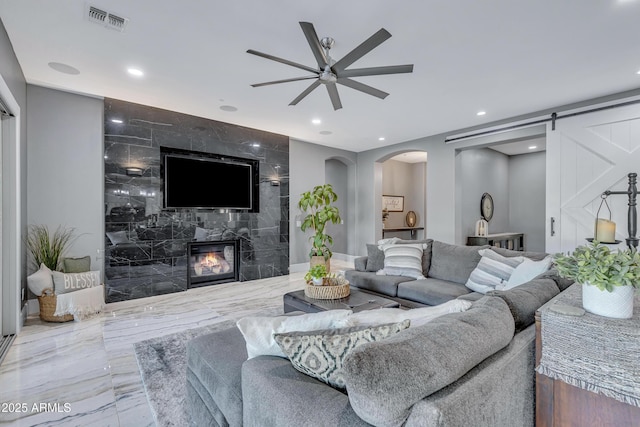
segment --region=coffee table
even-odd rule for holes
[[[289,292],[283,296],[284,312],[301,311],[308,313],[313,313],[336,309],[349,309],[355,312],[366,310],[381,308],[396,308],[401,307],[399,303],[395,301],[355,289],[351,288],[349,296],[345,298],[332,300],[326,300],[310,298],[305,295],[304,290]]]

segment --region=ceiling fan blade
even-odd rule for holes
[[[306,22],[300,22],[300,25],[309,44],[320,69],[324,69],[325,66],[328,62],[323,49],[321,45],[313,24]]]
[[[289,104],[290,105],[296,105],[305,97],[321,84],[319,82],[321,81],[317,80],[314,82]]]
[[[334,110],[337,110],[342,108],[342,106],[340,98],[335,84],[325,84],[326,87],[333,106]]]
[[[250,49],[246,51],[248,53],[268,59],[288,65],[308,71],[314,73],[318,73],[318,69],[316,69],[291,61],[271,55]]]
[[[365,55],[379,45],[391,37],[391,35],[386,29],[382,28],[346,55],[335,64],[333,66],[334,71],[338,74],[350,65]]]
[[[386,98],[389,94],[365,84],[359,82],[348,78],[338,78],[337,83],[338,83],[351,88],[368,94],[382,99]]]
[[[312,76],[308,76],[304,77],[292,78],[280,80],[261,83],[250,85],[253,87],[258,87],[270,85],[297,81],[312,79],[316,79],[319,77],[316,75]]]
[[[340,72],[339,77],[352,77],[363,76],[380,75],[387,74],[410,73],[413,71],[413,64],[409,64],[407,65],[386,66],[376,67],[345,70]]]

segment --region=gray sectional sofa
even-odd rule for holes
[[[509,291],[493,291],[484,296],[480,295],[467,311],[447,314],[423,325],[410,328],[382,341],[364,344],[351,352],[343,367],[347,388],[346,394],[296,370],[288,359],[271,356],[259,356],[248,360],[244,338],[236,327],[194,339],[187,345],[187,406],[193,425],[202,426],[401,426],[534,426],[534,344],[535,340],[534,315],[536,309],[570,285],[550,272]],[[397,291],[392,291],[394,277],[386,276],[391,281],[383,282],[356,269],[349,277],[370,278],[366,289],[396,298],[404,281],[395,282]],[[426,277],[431,287],[453,283],[449,296],[467,295],[459,282],[436,277]],[[444,246],[433,242],[432,268],[445,261],[439,259]],[[442,300],[419,296],[414,299],[403,298],[420,306]],[[462,270],[450,262],[440,265],[449,269],[456,280],[461,280]],[[448,248],[455,256],[466,247]]]

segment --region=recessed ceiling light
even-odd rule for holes
[[[481,111],[477,112],[478,117],[479,116],[483,116],[486,115],[486,111]]]
[[[127,71],[130,74],[137,77],[141,77],[144,75],[143,71],[140,70],[135,68],[128,68]]]
[[[49,62],[48,65],[52,69],[61,73],[72,75],[76,75],[81,74],[79,70],[69,65],[61,63],[55,62]]]
[[[111,122],[118,124],[122,124],[123,122],[123,120],[119,119],[111,119]]]
[[[315,125],[318,125],[322,123],[322,121],[321,120],[316,118],[317,119],[312,119],[312,123]]]
[[[378,140],[380,141],[384,141],[385,139],[385,137],[379,137]]]
[[[235,107],[230,105],[223,105],[219,107],[221,110],[229,112],[233,112],[238,111],[238,108]]]
[[[528,149],[531,150],[535,149],[538,147],[535,145],[531,145],[533,146],[529,146]]]

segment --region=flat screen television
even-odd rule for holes
[[[232,209],[253,212],[258,212],[258,162],[253,160],[226,156],[180,150],[163,152],[163,162],[164,208]]]

